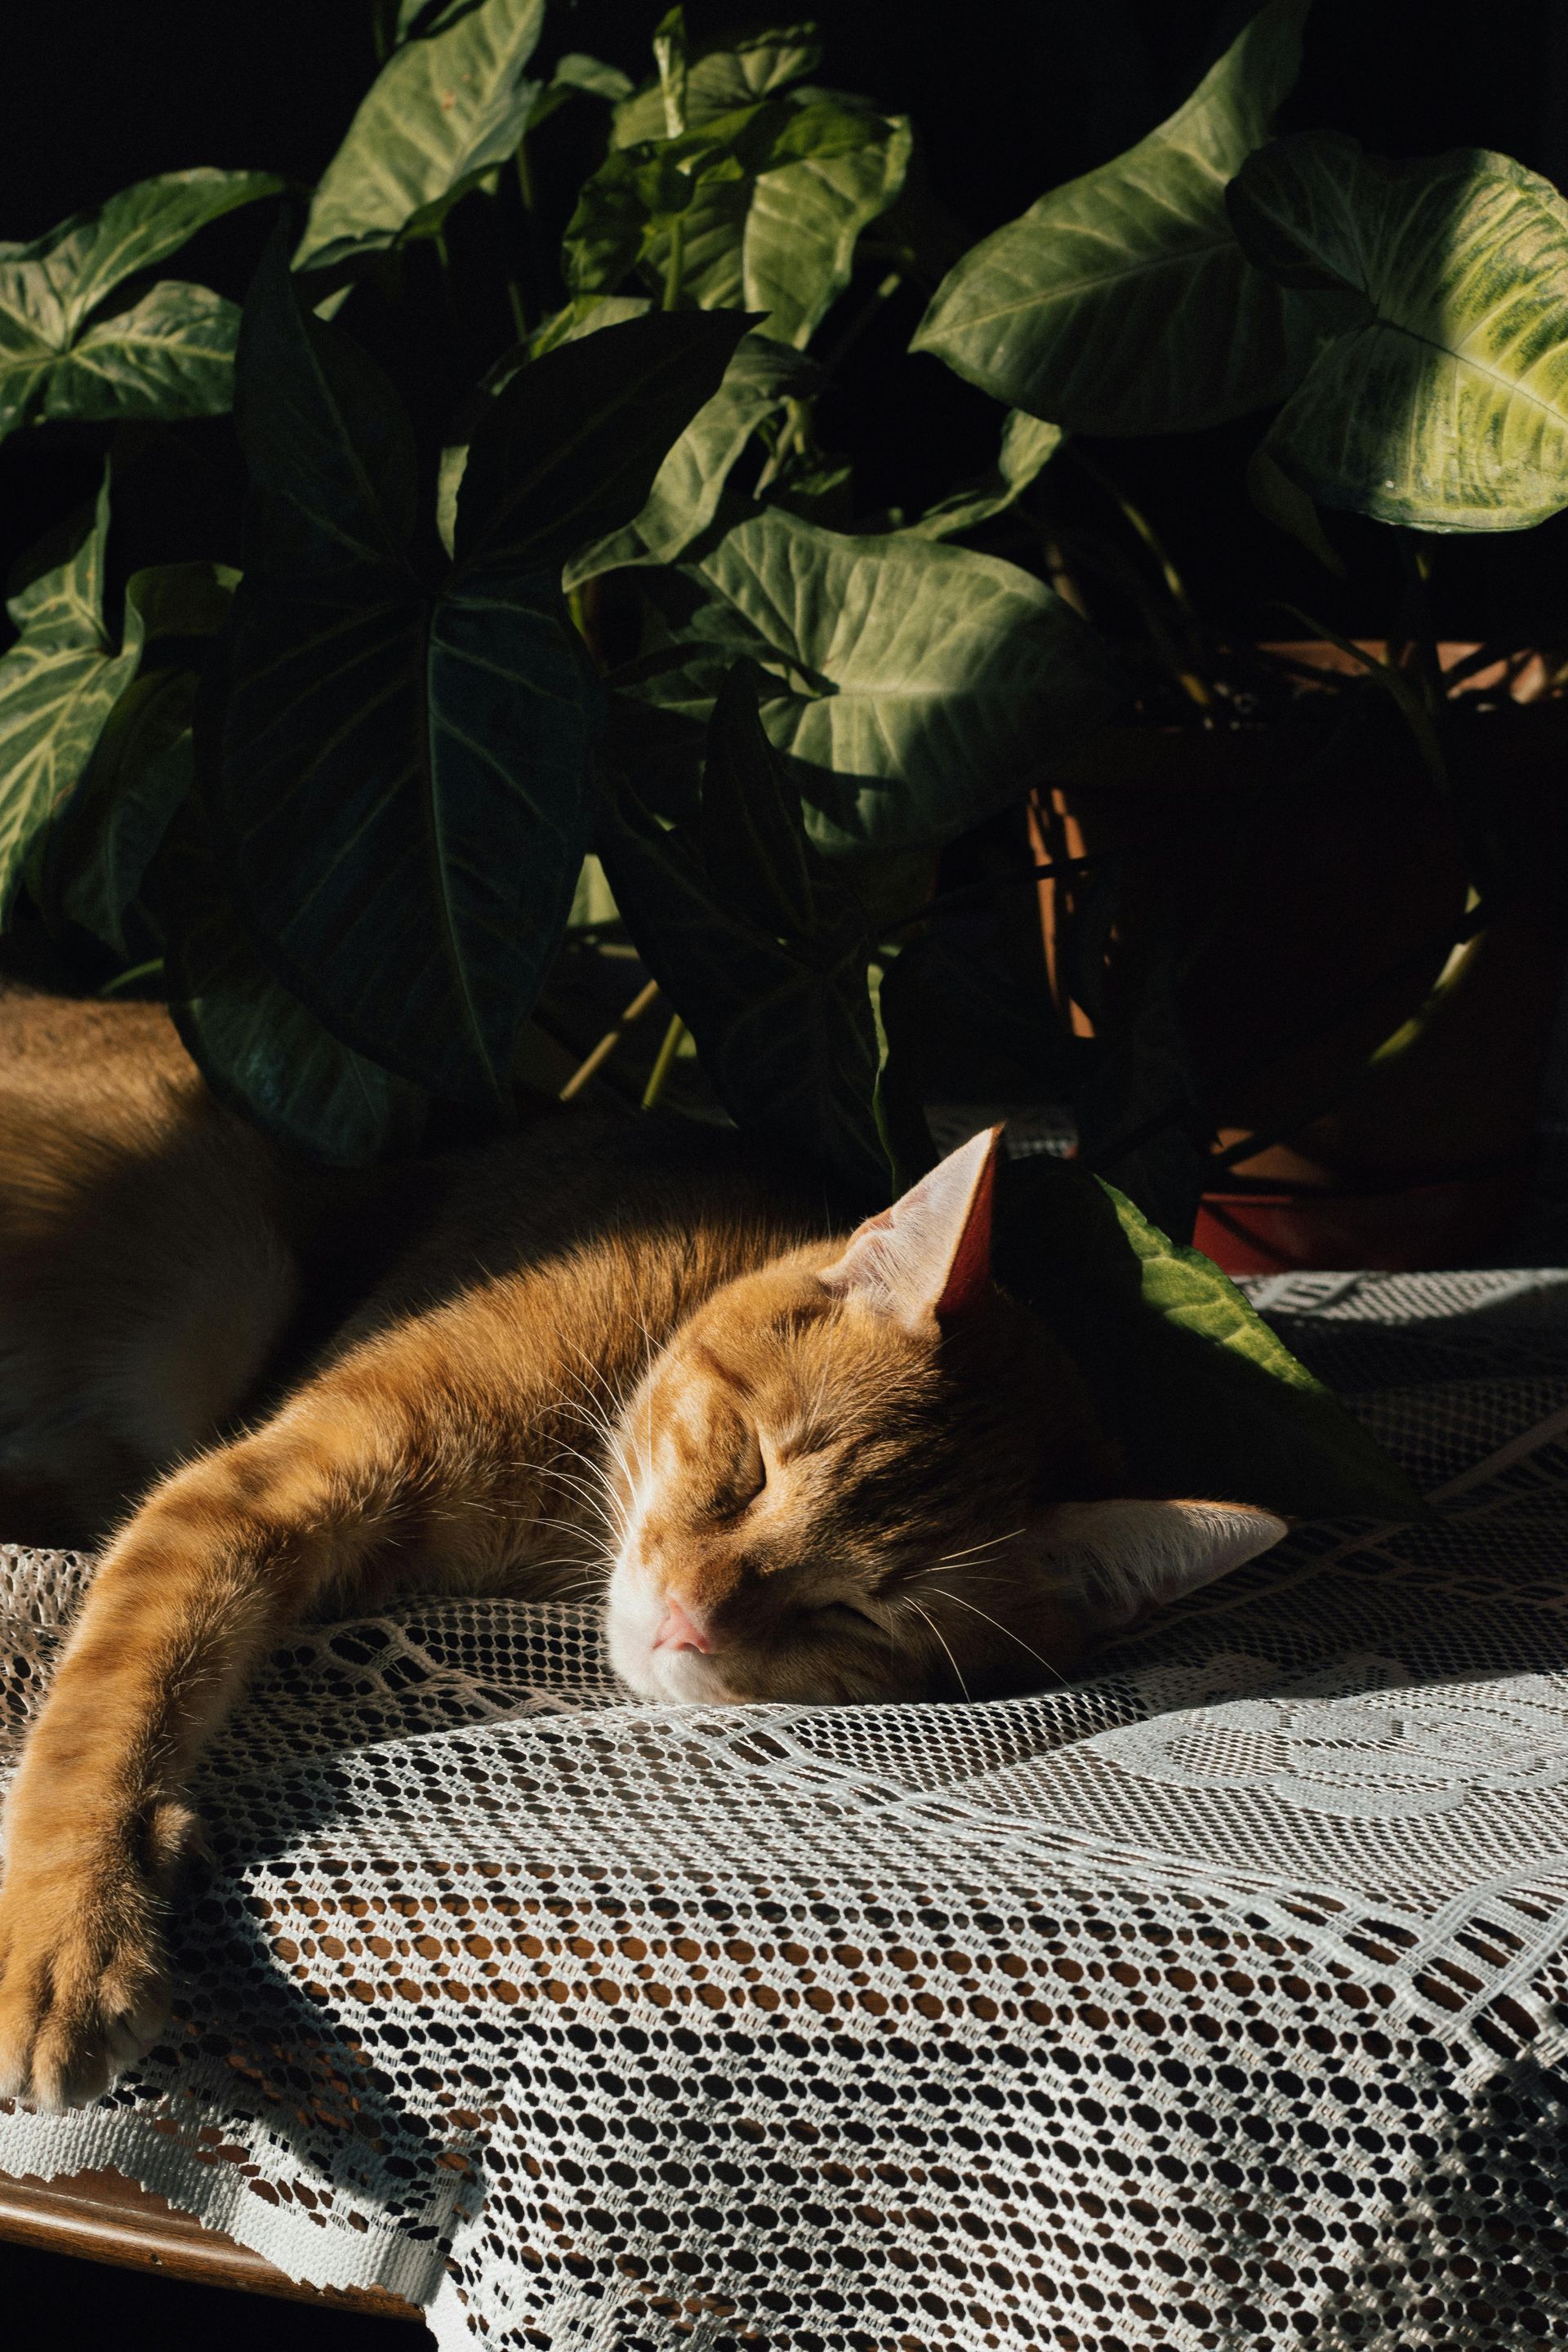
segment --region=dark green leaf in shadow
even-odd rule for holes
[[[681,823],[667,824],[649,810],[623,777],[601,794],[595,841],[618,908],[648,968],[693,1034],[706,1076],[738,1124],[816,1156],[870,1202],[888,1198],[888,1168],[873,1114],[879,1050],[868,979],[868,945],[859,908],[805,840],[798,800],[760,724],[753,680],[742,669],[719,693],[699,803]]]
[[[1186,430],[1218,423],[1282,397],[1312,357],[1317,325],[1310,309],[1246,259],[1225,215],[1225,184],[1268,134],[1271,117],[1299,72],[1301,28],[1310,0],[1268,0],[1176,113],[1123,155],[1043,196],[1026,214],[973,246],[940,285],[911,348],[931,352],[994,397],[1074,431],[1114,435]]]
[[[142,670],[119,695],[84,773],[47,831],[46,851],[34,883],[47,911],[91,932],[129,960],[136,950],[125,920],[169,824],[195,784],[192,726],[199,682],[200,641],[212,639],[226,624],[239,574],[224,565],[191,562],[142,569],[127,583],[126,601],[142,639]]]
[[[1293,1357],[1210,1259],[1169,1241],[1123,1195],[1069,1164],[1040,1156],[1005,1163],[999,1180],[995,1266],[1000,1282],[1041,1315],[1077,1361],[1144,1492],[1247,1501],[1294,1517],[1367,1516],[1385,1520],[1419,1517],[1425,1507],[1403,1474],[1339,1401]]]
[[[345,336],[309,314],[275,247],[247,311],[237,418],[256,493],[210,778],[226,874],[259,950],[279,981],[337,1036],[433,1092],[484,1102],[510,1117],[512,1041],[558,944],[586,845],[584,765],[599,696],[552,572],[534,569],[506,536],[560,524],[549,489],[574,490],[543,451],[500,477],[515,491],[523,474],[531,492],[485,514],[503,526],[441,580],[418,555],[411,432],[392,388]],[[632,511],[647,490],[644,479],[627,491]]]
[[[165,938],[165,968],[171,1013],[186,1047],[217,1097],[289,1149],[331,1165],[363,1165],[378,1158],[393,1144],[416,1141],[427,1108],[422,1094],[339,1041],[272,976],[249,941],[209,855],[199,809],[191,802],[172,826],[149,877],[149,895]]]
[[[811,853],[803,824],[798,794],[792,789],[762,724],[758,698],[763,675],[743,658],[731,667],[718,694],[710,722],[701,797],[693,839],[710,885],[719,899],[750,909],[763,925],[784,938],[808,938],[819,925]]]
[[[296,268],[320,269],[392,245],[406,236],[434,234],[452,205],[512,155],[542,86],[523,76],[542,28],[545,0],[483,0],[459,16],[447,11],[437,29],[396,47],[366,96],[317,189],[294,261]]]
[[[567,341],[521,369],[493,403],[474,433],[458,498],[454,541],[458,561],[488,570],[493,564],[554,572],[592,540],[630,522],[645,505],[669,447],[717,392],[749,321],[743,317],[653,313]]]

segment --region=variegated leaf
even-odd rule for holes
[[[1225,215],[1224,188],[1249,152],[1267,138],[1273,111],[1296,78],[1308,0],[1268,0],[1177,112],[1122,156],[1054,191],[967,252],[941,284],[911,347],[941,357],[959,374],[1001,400],[1068,429],[1105,435],[1186,430],[1219,422],[1280,398],[1301,375],[1314,351],[1314,325],[1307,307],[1246,259]]]
[[[1285,285],[1312,289],[1350,310],[1348,323],[1323,347],[1271,428],[1259,455],[1310,499],[1427,530],[1508,530],[1538,523],[1568,503],[1568,204],[1552,184],[1504,155],[1466,150],[1421,163],[1384,164],[1339,134],[1314,131],[1278,142],[1251,158],[1230,192],[1231,216],[1250,254]]]

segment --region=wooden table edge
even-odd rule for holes
[[[152,2272],[188,2282],[353,2310],[370,2315],[424,2324],[420,2309],[384,2289],[320,2287],[298,2282],[258,2253],[110,2168],[50,2180],[0,2175],[0,2240],[110,2265]]]

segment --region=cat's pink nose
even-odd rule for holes
[[[668,1648],[678,1651],[690,1651],[704,1654],[710,1654],[716,1646],[712,1639],[678,1601],[669,1598],[666,1604],[666,1615],[652,1643],[653,1649]]]

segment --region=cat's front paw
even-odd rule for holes
[[[169,1984],[163,1930],[166,1888],[180,1848],[190,1844],[195,1824],[182,1808],[167,1808],[154,1840],[153,1869],[128,1853],[54,1863],[14,1851],[0,1888],[0,2096],[19,2097],[39,2110],[55,2112],[91,2103],[151,2047],[169,2015]]]

